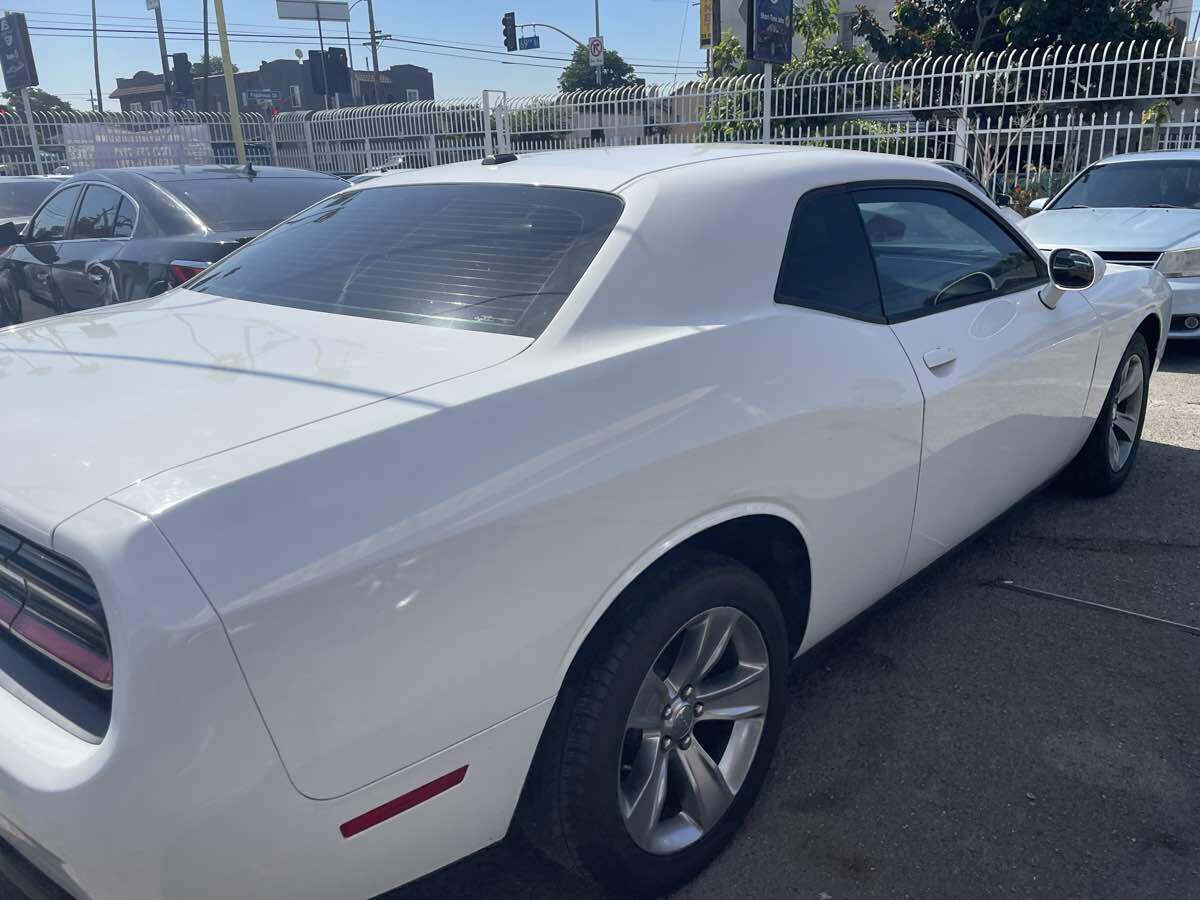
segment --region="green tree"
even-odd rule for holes
[[[202,56],[201,59],[192,63],[191,67],[193,76],[203,77],[205,73],[205,63],[207,60],[208,66],[208,73],[214,75],[223,74],[224,70],[223,59],[219,56]],[[239,71],[238,67],[234,64],[231,69],[235,73]]]
[[[616,51],[606,50],[604,54],[604,64],[601,68],[602,77],[599,86],[596,81],[595,70],[589,63],[587,49],[581,46],[576,48],[569,63],[558,79],[560,90],[564,92],[579,90],[594,89],[598,87],[609,88],[631,87],[641,83],[632,67]]]
[[[1034,48],[1060,44],[1093,43],[1169,39],[1174,36],[1171,27],[1156,19],[1155,13],[1165,0],[1116,0],[1112,2],[1093,2],[1089,0],[898,0],[890,15],[895,28],[886,32],[870,10],[860,4],[853,23],[854,32],[864,38],[881,62],[899,61],[955,53]]]
[[[68,102],[53,94],[36,87],[29,89],[30,108],[34,114],[67,114],[73,112],[72,108]],[[19,91],[5,91],[3,95],[6,103],[15,116],[24,117],[24,108]]]

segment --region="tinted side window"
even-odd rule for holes
[[[854,201],[846,193],[820,193],[802,198],[794,214],[776,293],[777,302],[809,307],[840,314],[880,321],[883,315],[872,259]]]
[[[54,195],[31,222],[29,230],[30,240],[35,242],[60,240],[64,237],[68,220],[81,190],[81,186],[73,185]]]
[[[88,185],[78,211],[72,237],[77,239],[113,238],[115,224],[122,198],[121,194],[112,189],[95,185]]]
[[[114,224],[113,236],[119,238],[132,237],[137,212],[134,203],[126,197],[122,197],[116,216]]]
[[[1029,287],[1043,281],[1042,266],[979,207],[959,195],[945,191],[917,188],[882,188],[854,192],[875,261],[884,308],[889,318],[906,317],[932,310],[940,305],[956,305]]]

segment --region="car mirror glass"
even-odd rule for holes
[[[998,207],[1010,207],[1012,202],[1011,195],[1001,193],[995,195],[995,202]]]
[[[22,235],[20,229],[11,221],[0,223],[0,246],[8,246],[22,242]]]

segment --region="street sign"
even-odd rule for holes
[[[256,90],[248,90],[244,92],[244,99],[247,105],[255,105],[272,102],[281,99],[281,92],[273,89],[260,89]]]
[[[147,10],[151,11],[160,9],[160,0],[145,0],[145,5]]]
[[[589,64],[595,68],[599,68],[603,66],[604,62],[604,41],[602,36],[594,36],[589,39],[587,46]]]
[[[713,46],[713,14],[714,0],[699,0],[699,47],[706,48]]]
[[[763,62],[787,64],[792,58],[792,0],[753,0],[751,13],[748,22],[747,58]]]
[[[38,85],[39,81],[33,56],[25,15],[19,12],[7,14],[0,18],[0,61],[7,90],[16,92],[21,89]]]
[[[349,4],[343,0],[276,0],[278,18],[324,22],[331,21],[350,22]]]
[[[520,37],[518,43],[520,50],[540,49],[540,36],[535,35],[530,37]]]

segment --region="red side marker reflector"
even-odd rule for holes
[[[465,765],[386,803],[362,814],[341,825],[340,830],[343,837],[348,838],[400,814],[459,784],[464,780],[468,767]]]

